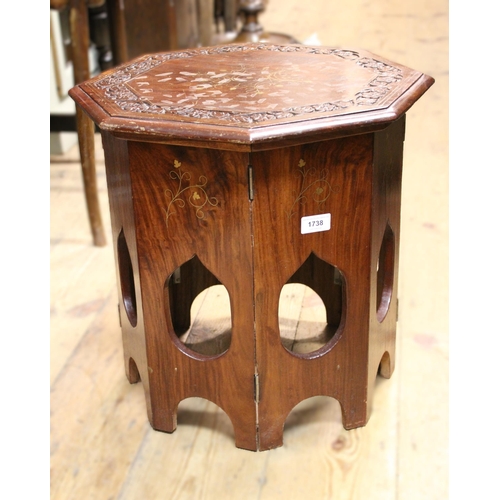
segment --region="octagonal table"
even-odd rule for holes
[[[405,113],[432,84],[433,78],[365,51],[296,45],[232,44],[220,46],[147,55],[104,73],[71,89],[70,95],[99,126],[104,146],[120,304],[126,374],[131,382],[143,381],[150,423],[156,430],[175,431],[178,403],[188,397],[203,397],[217,404],[228,414],[234,428],[236,446],[251,450],[270,449],[281,445],[285,419],[295,405],[306,398],[322,394],[339,400],[346,430],[367,424],[376,374],[389,377],[394,369],[402,167]],[[281,293],[287,283],[303,283],[313,290],[325,305],[326,325],[318,334],[324,341],[301,353],[284,341],[278,312]],[[186,343],[184,336],[191,326],[190,307],[198,293],[215,284],[224,284],[230,300],[231,329],[214,342],[215,348],[206,352]]]

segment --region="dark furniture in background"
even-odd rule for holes
[[[257,41],[283,43],[299,43],[292,37],[281,34],[265,33],[256,16],[264,10],[267,2],[263,0],[187,0],[177,1],[155,0],[51,0],[50,7],[57,10],[69,9],[70,31],[69,43],[74,73],[74,83],[78,84],[91,77],[88,56],[90,44],[94,45],[98,53],[99,70],[104,71],[144,54],[231,42]],[[94,126],[84,114],[77,110],[75,115],[55,114],[50,117],[50,132],[76,131],[78,136],[86,201],[94,245],[102,246],[106,243],[99,204],[95,174]]]
[[[105,231],[103,226],[98,196],[95,168],[95,155],[94,142],[95,126],[87,115],[77,107],[74,120],[66,116],[60,121],[52,116],[50,121],[51,131],[77,130],[82,172],[87,209],[94,245],[103,247],[106,243]],[[50,0],[50,8],[58,10],[69,9],[70,48],[73,71],[73,76],[75,84],[82,82],[90,78],[89,51],[90,47],[89,26],[89,9],[102,7],[105,0]]]

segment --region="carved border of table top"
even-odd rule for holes
[[[96,79],[88,85],[92,85],[120,110],[128,114],[173,115],[187,119],[219,121],[246,126],[258,125],[272,120],[291,119],[305,115],[329,113],[334,114],[363,111],[357,107],[371,109],[390,94],[393,85],[401,81],[403,76],[410,77],[409,86],[422,74],[408,69],[409,75],[404,75],[403,70],[380,59],[369,57],[358,51],[333,48],[292,45],[250,44],[248,45],[228,45],[156,54],[148,56],[124,66],[105,76]],[[360,67],[373,71],[376,76],[370,80],[366,87],[357,91],[351,99],[286,108],[273,111],[253,112],[201,109],[194,107],[174,105],[160,105],[149,102],[146,98],[136,95],[126,83],[132,79],[169,60],[190,58],[195,56],[247,51],[256,51],[301,52],[309,54],[328,55],[352,62]],[[391,102],[385,102],[380,107],[388,106]]]

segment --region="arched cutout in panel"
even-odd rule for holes
[[[385,319],[391,302],[392,296],[395,266],[395,237],[391,227],[387,224],[381,245],[377,266],[377,311],[376,313],[378,321],[381,322]]]
[[[214,428],[219,433],[226,436],[232,444],[234,441],[234,430],[232,422],[227,413],[221,407],[209,400],[199,397],[188,397],[179,402],[177,410],[177,423],[182,426],[204,427],[213,432]]]
[[[282,344],[289,352],[299,355],[307,355],[317,353],[328,344],[333,346],[334,340],[339,338],[345,315],[345,280],[340,270],[319,258],[312,252],[309,257],[288,281],[281,290],[279,304],[279,313],[280,336]]]
[[[386,351],[383,355],[380,362],[378,370],[378,372],[382,377],[386,378],[390,378],[392,373],[391,366],[391,359],[389,353]]]
[[[225,352],[229,349],[231,341],[231,308],[229,295],[226,288],[202,263],[196,255],[178,268],[168,279],[165,286],[165,299],[165,314],[169,314],[176,338],[181,341],[175,343],[183,350],[189,351],[207,356],[217,356]]]
[[[138,383],[141,379],[140,374],[137,366],[133,358],[131,357],[129,358],[128,367],[128,379],[131,384]]]
[[[332,443],[336,442],[338,437],[344,435],[341,405],[338,400],[328,396],[312,396],[298,403],[290,412],[285,420],[284,429],[284,437],[287,441],[292,440],[296,437],[299,438],[303,428],[307,427],[307,433],[311,435],[321,436],[332,435]],[[317,428],[317,431],[312,431],[311,427]]]
[[[119,271],[121,291],[124,308],[130,324],[134,327],[137,325],[137,314],[136,293],[132,263],[127,243],[122,229],[117,240],[118,267]]]

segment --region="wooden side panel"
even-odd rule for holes
[[[368,134],[347,138],[256,153],[251,158],[255,180],[253,209],[255,276],[256,347],[260,387],[259,416],[260,450],[281,446],[285,419],[294,406],[306,398],[317,395],[331,396],[339,400],[342,406],[344,427],[353,428],[365,424],[367,419],[366,403],[367,387],[371,249],[371,215],[373,134]],[[308,355],[292,354],[283,347],[280,339],[278,317],[279,296],[282,287],[312,253],[340,270],[346,280],[343,319],[336,335],[324,348]],[[301,235],[301,217],[327,213],[331,214],[331,230]],[[332,274],[314,277],[315,281],[330,280]],[[335,285],[331,282],[332,294]]]
[[[132,383],[142,380],[146,396],[148,415],[151,420],[152,414],[151,401],[149,395],[149,380],[146,355],[145,336],[142,311],[142,298],[137,251],[137,245],[133,207],[127,142],[116,138],[103,130],[102,136],[106,165],[106,172],[110,210],[117,280],[118,285],[119,311],[123,342],[125,369],[128,380]],[[135,321],[131,321],[130,316],[127,312],[127,300],[123,293],[131,290],[135,300],[135,305],[130,306],[135,308]],[[124,248],[125,243],[128,255],[123,255]]]
[[[368,397],[369,407],[371,404],[376,377],[380,367],[380,374],[388,379],[393,374],[395,363],[395,341],[396,337],[398,280],[400,228],[402,167],[405,126],[405,115],[386,129],[374,134],[373,216],[371,269],[372,267],[371,283],[372,295],[370,305],[370,345]]]
[[[217,404],[227,413],[234,426],[236,446],[256,450],[256,411],[254,399],[254,367],[255,357],[251,237],[247,168],[249,155],[242,153],[130,142],[129,148],[134,207],[136,221],[141,287],[143,296],[144,326],[147,333],[147,354],[153,412],[152,424],[154,428],[170,432],[175,429],[178,402],[189,397],[203,397]],[[232,329],[231,344],[228,351],[218,356],[207,357],[186,349],[175,334],[169,307],[170,302],[168,280],[177,268],[195,256],[227,288],[231,302]]]

